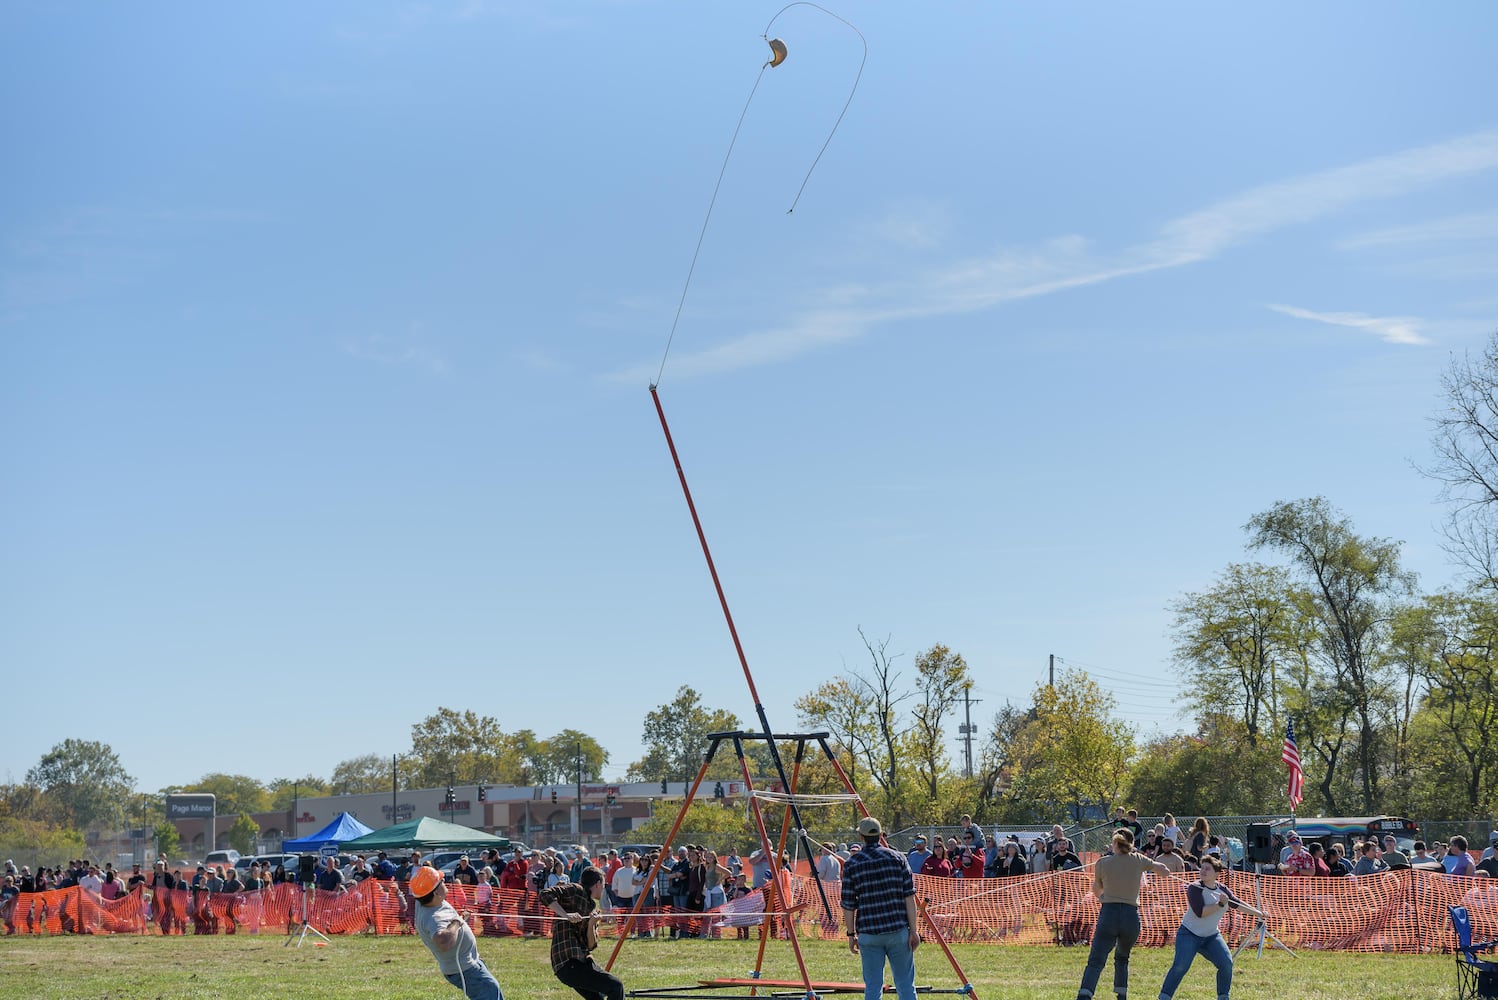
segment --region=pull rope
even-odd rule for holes
[[[841,16],[809,0],[797,0],[784,7],[772,17],[761,37],[771,46],[772,55],[762,65],[742,109],[723,159],[695,246],[670,329],[656,378],[650,385],[652,390],[659,386],[674,338],[723,180],[745,118],[766,70],[781,63],[786,55],[784,43],[769,37],[769,32],[778,18],[791,8],[803,6],[814,8],[849,27],[858,36],[863,50],[858,69],[850,92],[832,128],[809,168],[786,214],[793,213],[815,170],[842,121],[857,90],[868,55],[867,41],[858,28]]]

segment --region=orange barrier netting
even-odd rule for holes
[[[342,893],[309,892],[284,884],[248,893],[134,892],[107,901],[78,887],[19,895],[0,909],[6,934],[290,934],[299,928],[305,907],[307,923],[326,934],[409,934],[412,902],[402,883],[366,879]],[[1293,949],[1407,953],[1450,952],[1455,944],[1446,908],[1466,905],[1479,939],[1498,937],[1498,881],[1403,870],[1353,878],[1259,877],[1259,906],[1269,913],[1268,929]],[[934,923],[950,941],[1000,944],[1069,945],[1089,943],[1098,908],[1088,868],[1014,878],[969,880],[916,876],[916,886]],[[772,934],[785,935],[784,920],[795,920],[798,934],[842,940],[839,884],[823,883],[834,912],[829,920],[811,877],[795,875],[787,911],[765,915],[761,893],[753,892],[706,913],[676,911],[669,907],[647,908],[636,921],[635,932],[654,933],[668,928],[725,937],[758,933],[767,918]],[[456,909],[472,912],[471,925],[479,936],[545,935],[554,921],[533,892],[452,885],[447,899]],[[1141,946],[1171,945],[1185,905],[1185,880],[1151,875],[1141,892]],[[1231,946],[1253,931],[1253,920],[1233,910],[1224,918],[1222,930]],[[1255,901],[1255,876],[1232,871],[1226,881],[1240,897]],[[623,921],[599,929],[605,936],[618,933]]]

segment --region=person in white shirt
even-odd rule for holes
[[[1217,879],[1227,868],[1218,857],[1209,855],[1203,858],[1200,867],[1200,879],[1187,887],[1188,906],[1176,935],[1174,961],[1167,973],[1159,995],[1162,1000],[1170,1000],[1198,954],[1205,956],[1216,968],[1216,994],[1219,1000],[1228,1000],[1233,976],[1232,957],[1219,929],[1222,917],[1230,907],[1239,909],[1263,920],[1266,914],[1239,898]]]
[[[615,907],[618,911],[627,912],[633,908],[634,898],[636,894],[635,867],[637,856],[634,852],[626,852],[621,859],[622,863],[615,871],[609,887],[615,901]]]

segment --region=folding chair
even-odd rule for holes
[[[1449,910],[1452,925],[1457,937],[1457,976],[1458,1000],[1487,1000],[1498,997],[1498,962],[1480,960],[1477,953],[1493,950],[1498,944],[1498,940],[1473,944],[1471,918],[1465,906],[1453,906]]]

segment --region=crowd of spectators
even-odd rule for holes
[[[721,854],[701,844],[686,844],[667,857],[652,880],[659,853],[611,850],[595,859],[582,852],[536,849],[502,856],[496,849],[462,857],[442,876],[481,911],[483,933],[535,935],[545,933],[537,900],[543,890],[579,880],[585,867],[596,864],[605,875],[605,909],[623,913],[640,904],[633,931],[640,936],[699,937],[720,936],[721,922],[692,916],[714,910],[770,882],[770,865],[760,850],[742,858],[731,848]],[[287,882],[341,895],[370,878],[404,883],[423,861],[419,850],[400,857],[359,855],[342,867],[328,857],[311,872],[252,861],[245,872],[231,866],[201,864],[187,871],[160,858],[145,872],[138,863],[127,873],[77,858],[62,866],[32,869],[7,861],[0,889],[0,916],[9,935],[17,932],[18,897],[74,887],[103,903],[137,892],[144,900],[147,919],[165,934],[235,932],[234,906],[210,907],[204,899],[235,898]],[[1299,877],[1365,876],[1388,870],[1409,869],[1462,876],[1498,877],[1498,829],[1478,859],[1459,834],[1444,842],[1416,840],[1407,855],[1392,835],[1356,843],[1349,855],[1339,843],[1304,842],[1293,830],[1277,840],[1279,863],[1261,866],[1264,872]],[[961,879],[1014,877],[1080,868],[1084,863],[1060,824],[1026,844],[1018,834],[985,834],[966,814],[950,837],[917,835],[906,857],[912,872],[931,877]],[[1146,830],[1135,811],[1120,808],[1112,825],[1131,834],[1139,852],[1175,872],[1195,870],[1206,856],[1224,856],[1223,842],[1203,817],[1184,830],[1170,814]],[[823,884],[838,884],[844,865],[861,846],[823,842],[810,862]],[[151,903],[177,889],[187,891],[187,907]],[[87,927],[70,926],[64,912],[64,930],[88,934]],[[32,923],[37,915],[33,906],[23,916]],[[780,867],[789,869],[792,859],[782,856]],[[497,891],[509,904],[499,908]]]

